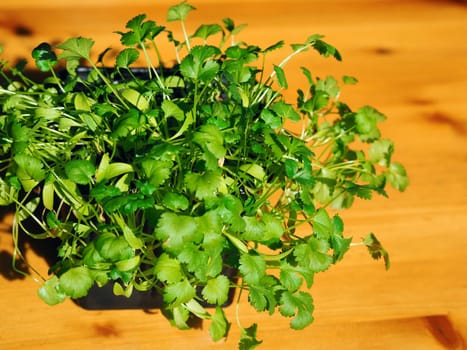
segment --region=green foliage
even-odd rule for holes
[[[209,329],[211,336],[211,338],[215,341],[216,341],[220,340],[226,336],[230,327],[230,325],[226,318],[225,314],[222,308],[218,306],[217,306],[214,313],[211,318],[212,322]]]
[[[257,324],[253,324],[253,325],[245,329],[242,329],[242,331],[239,343],[239,350],[248,350],[253,349],[258,346],[262,343],[262,341],[257,339]]]
[[[1,66],[12,74],[4,74],[0,91],[0,205],[16,205],[16,227],[26,230],[25,219],[33,219],[44,233],[26,232],[35,239],[52,238],[58,239],[57,261],[37,294],[50,305],[85,296],[93,285],[111,284],[115,294],[130,297],[134,290],[156,289],[164,299],[163,311],[173,325],[186,330],[193,315],[211,321],[209,332],[215,341],[226,337],[231,326],[222,308],[234,287],[248,294],[249,303],[259,312],[278,313],[290,319],[291,329],[302,329],[313,321],[313,298],[303,289],[312,287],[315,274],[325,271],[343,258],[352,245],[340,216],[334,210],[350,208],[358,198],[368,200],[376,194],[385,196],[388,185],[402,192],[409,184],[404,166],[393,161],[394,143],[381,137],[379,124],[387,118],[370,105],[355,109],[340,101],[341,89],[338,80],[331,76],[320,78],[303,66],[302,70],[307,82],[293,102],[286,100],[281,91],[289,88],[286,65],[293,57],[311,50],[322,56],[341,60],[341,54],[320,35],[311,35],[302,43],[294,44],[281,62],[265,67],[265,56],[284,47],[282,40],[264,49],[235,39],[244,27],[227,18],[219,24],[202,24],[190,35],[184,23],[194,7],[183,1],[169,9],[167,22],[180,22],[184,38],[176,41],[172,31],[148,19],[144,14],[133,17],[119,35],[122,48],[115,53],[115,62],[107,64],[109,48],[94,58],[94,40],[80,37],[69,39],[54,47],[43,42],[31,52],[37,68],[51,75],[42,82],[34,82],[19,69],[1,60]],[[166,68],[158,51],[163,32],[174,46],[176,66]],[[362,240],[374,259],[382,258],[389,268],[389,255],[373,233]],[[240,349],[251,349],[259,345],[256,323],[247,329],[241,326]],[[355,77],[343,76],[343,84],[356,84]],[[129,67],[141,65],[145,62],[143,73]],[[84,63],[89,69],[85,73],[76,67]],[[66,67],[68,75],[59,74],[59,67]],[[211,313],[204,305],[213,306]]]
[[[36,47],[32,52],[32,57],[35,59],[36,65],[40,70],[45,72],[50,70],[57,62],[57,58],[56,54],[52,50],[50,44],[46,43],[42,43]]]
[[[312,298],[310,294],[302,291],[300,291],[293,293],[287,291],[282,294],[281,301],[280,313],[284,316],[289,317],[294,317],[290,323],[291,328],[298,330],[302,329],[312,323],[313,319],[312,315],[313,309],[313,302]]]
[[[389,255],[375,235],[374,233],[370,233],[363,239],[362,243],[367,246],[369,252],[372,257],[372,258],[377,259],[383,258],[385,265],[386,269],[390,269],[390,260]]]

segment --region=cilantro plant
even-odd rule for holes
[[[242,28],[226,17],[220,24],[204,24],[190,34],[184,21],[194,8],[185,2],[169,8],[167,22],[180,22],[182,37],[140,14],[131,19],[119,34],[122,46],[113,60],[107,58],[110,48],[93,59],[93,39],[73,37],[58,45],[40,44],[31,52],[37,68],[47,76],[39,82],[27,77],[23,68],[2,60],[2,82],[0,90],[0,204],[16,207],[14,239],[21,229],[36,239],[58,239],[57,262],[42,281],[38,296],[51,305],[85,296],[92,286],[112,285],[114,294],[130,297],[134,291],[157,290],[162,296],[164,313],[178,328],[187,329],[192,315],[210,321],[210,334],[215,341],[226,337],[230,326],[223,309],[232,288],[237,289],[237,298],[247,292],[249,303],[259,312],[278,313],[290,319],[292,329],[303,329],[313,321],[313,300],[309,291],[315,275],[341,260],[351,245],[365,245],[373,258],[383,258],[389,268],[389,256],[373,233],[354,243],[345,234],[344,223],[335,210],[351,208],[355,198],[370,199],[373,194],[386,195],[387,184],[402,192],[409,183],[403,165],[392,161],[394,146],[390,140],[382,138],[378,125],[386,116],[368,105],[355,110],[340,100],[340,82],[332,76],[317,78],[306,68],[301,68],[308,85],[298,90],[295,102],[286,101],[282,92],[289,87],[284,66],[292,57],[310,50],[340,60],[340,53],[319,35],[312,35],[302,43],[293,45],[281,63],[267,67],[266,58],[271,51],[284,48],[282,40],[264,49],[236,39]],[[256,337],[257,324],[245,328],[237,318],[242,331],[239,348],[250,349],[261,343]],[[159,47],[162,39],[174,45],[174,66],[164,62]],[[26,221],[34,221],[41,233],[29,230]],[[344,76],[342,83],[355,83],[357,79]],[[227,269],[236,271],[235,277],[227,275]],[[14,254],[21,256],[18,246]]]

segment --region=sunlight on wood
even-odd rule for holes
[[[229,16],[239,23],[248,23],[241,39],[267,46],[283,38],[288,44],[300,41],[314,33],[320,33],[341,51],[344,58],[342,63],[309,55],[302,56],[287,66],[291,97],[304,79],[299,66],[306,66],[318,76],[354,75],[360,83],[343,88],[342,99],[356,107],[366,103],[372,104],[389,117],[382,130],[385,136],[394,140],[396,147],[394,158],[406,165],[412,183],[404,194],[389,192],[390,197],[356,202],[351,211],[340,213],[346,224],[346,234],[358,239],[370,232],[376,232],[390,254],[393,267],[386,273],[382,261],[372,262],[364,247],[353,247],[344,262],[316,276],[312,292],[315,303],[315,324],[302,331],[290,331],[287,320],[254,312],[242,295],[243,324],[260,323],[258,338],[265,341],[259,349],[440,349],[465,349],[467,342],[467,239],[465,233],[467,222],[467,44],[467,9],[465,1],[421,1],[387,0],[380,1],[308,0],[270,1],[264,0],[234,1],[190,0],[198,10],[193,16],[192,28],[202,22],[215,22]],[[0,226],[0,280],[1,286],[0,349],[153,349],[156,343],[159,349],[236,349],[239,331],[235,326],[226,342],[211,343],[207,324],[201,329],[183,332],[171,327],[158,310],[85,311],[70,301],[54,307],[43,304],[37,296],[38,283],[12,271],[11,213],[3,211]],[[4,48],[2,56],[13,62],[30,56],[31,50],[42,41],[57,43],[72,35],[93,36],[97,49],[118,45],[118,37],[112,31],[121,30],[130,17],[143,12],[164,24],[166,9],[176,2],[147,0],[82,1],[2,0],[0,4],[0,43]],[[46,275],[47,265],[39,247],[24,245],[26,258]],[[226,307],[226,313],[234,320],[235,307]],[[27,270],[27,266],[19,260],[17,265]],[[271,56],[278,62],[283,57]]]

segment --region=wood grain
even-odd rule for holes
[[[246,41],[267,46],[283,38],[290,43],[297,42],[314,33],[321,33],[342,52],[344,60],[340,63],[310,55],[301,57],[287,67],[291,86],[290,97],[303,80],[298,68],[304,64],[319,75],[354,75],[361,81],[358,85],[344,88],[343,99],[355,107],[370,103],[389,116],[382,130],[385,136],[394,139],[396,146],[395,158],[406,165],[411,179],[410,188],[403,194],[390,192],[390,199],[378,198],[371,202],[359,201],[351,211],[342,213],[348,235],[358,238],[371,231],[376,232],[391,253],[392,267],[387,273],[381,264],[371,261],[363,249],[352,249],[344,262],[317,276],[312,290],[315,301],[315,324],[299,333],[288,329],[288,320],[253,312],[244,299],[240,306],[243,324],[260,323],[259,337],[264,340],[262,349],[467,349],[467,240],[465,230],[467,223],[467,40],[467,5],[465,1],[351,0],[239,0],[235,1],[191,0],[198,10],[192,17],[192,28],[202,22],[215,22],[229,15],[238,23],[249,23],[243,35]],[[211,343],[207,328],[183,332],[170,327],[157,310],[84,311],[70,301],[55,307],[45,306],[36,295],[38,284],[30,278],[21,278],[10,269],[12,246],[10,231],[11,217],[8,213],[0,223],[0,349],[235,349],[239,331],[234,325],[227,342]],[[71,35],[94,36],[98,48],[118,45],[118,37],[111,31],[123,29],[126,19],[143,12],[162,23],[171,1],[89,1],[69,2],[54,0],[3,0],[0,4],[0,42],[5,47],[3,56],[12,61],[29,56],[31,49],[41,41],[57,42]],[[47,267],[43,259],[27,245],[27,260],[45,274]],[[232,319],[236,309],[229,307],[225,310]],[[280,55],[271,58],[279,61]]]

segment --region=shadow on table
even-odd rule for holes
[[[59,242],[53,239],[47,239],[41,240],[33,239],[21,230],[18,231],[18,240],[17,249],[25,257],[27,250],[32,250],[34,254],[45,259],[49,266],[52,266],[55,262],[56,256],[56,252]],[[10,280],[24,279],[26,275],[31,273],[29,266],[18,254],[14,257],[12,252],[14,251],[14,244],[12,243],[11,249],[6,249],[0,250],[0,273],[5,279]],[[9,207],[0,207],[0,222],[4,222],[7,216],[11,214],[14,210]],[[27,229],[34,233],[34,226],[30,223],[25,224],[31,226]],[[12,224],[11,226],[3,231],[9,230],[11,235],[12,229]]]

